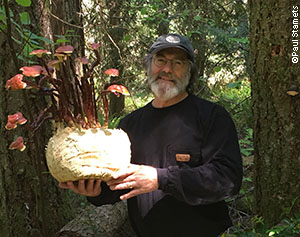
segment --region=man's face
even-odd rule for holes
[[[190,69],[189,62],[187,58],[187,54],[183,50],[175,48],[169,48],[160,51],[154,55],[151,62],[151,65],[148,69],[148,83],[153,93],[162,100],[166,101],[171,99],[185,92],[190,78]]]

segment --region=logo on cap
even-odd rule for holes
[[[170,35],[166,37],[166,41],[170,43],[179,43],[180,42],[180,38],[178,36]]]

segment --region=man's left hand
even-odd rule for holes
[[[158,183],[157,172],[156,168],[150,166],[140,165],[131,165],[127,169],[123,171],[119,171],[114,177],[114,178],[107,182],[107,184],[111,190],[131,189],[131,191],[125,194],[120,197],[121,200],[125,200],[131,198],[140,194],[151,192],[158,189]]]

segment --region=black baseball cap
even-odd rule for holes
[[[184,50],[188,55],[189,59],[193,62],[194,62],[194,50],[192,45],[188,38],[184,36],[178,35],[180,34],[171,33],[170,34],[162,35],[159,37],[157,39],[150,48],[149,53],[153,55],[154,54],[163,49],[170,48],[178,48]]]

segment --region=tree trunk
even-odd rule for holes
[[[111,81],[111,83],[116,83],[123,84],[122,76],[123,72],[123,64],[121,63],[122,57],[121,53],[117,47],[121,48],[121,42],[124,36],[125,31],[122,27],[120,11],[123,5],[123,1],[114,1],[108,2],[109,12],[109,27],[110,27],[109,31],[111,38],[114,42],[114,43],[110,41],[109,45],[111,50],[109,51],[110,64],[112,68],[117,68],[120,72],[120,77],[115,81]],[[118,97],[113,94],[109,94],[109,108],[111,116],[116,116],[120,115],[124,108],[125,107],[124,103],[124,96],[122,95]]]
[[[79,57],[84,57],[84,45],[85,47],[84,38],[84,34],[82,20],[82,14],[80,14],[82,11],[81,4],[81,0],[63,1],[65,0],[53,0],[51,5],[52,13],[51,24],[55,41],[63,36],[66,39],[71,41],[64,44],[69,44],[74,47],[74,51],[72,55],[75,55]]]
[[[255,179],[255,187],[256,209],[257,214],[262,216],[267,224],[272,225],[277,223],[286,216],[291,217],[300,211],[300,200],[299,196],[300,186],[300,178],[299,174],[300,160],[299,152],[300,146],[300,100],[299,96],[292,97],[286,93],[291,86],[300,84],[300,68],[299,63],[292,63],[291,55],[293,50],[292,44],[292,40],[299,40],[299,29],[296,37],[292,36],[293,19],[299,19],[300,5],[295,1],[285,0],[279,1],[249,0],[250,12],[250,46],[252,93],[253,98],[255,165],[256,174]],[[293,17],[292,11],[297,5],[298,13],[297,17]]]
[[[5,91],[5,85],[6,81],[19,72],[19,68],[24,65],[18,60],[17,56],[21,51],[23,46],[19,46],[13,42],[12,37],[24,42],[24,40],[15,30],[15,26],[11,24],[11,28],[7,27],[5,33],[0,33],[0,60],[1,65],[0,74],[0,118],[1,124],[0,129],[1,133],[0,140],[0,198],[1,202],[0,223],[1,236],[51,236],[65,223],[72,218],[72,212],[66,201],[67,193],[59,190],[56,183],[47,170],[44,153],[45,146],[51,134],[50,126],[43,126],[39,131],[34,134],[25,130],[23,126],[11,131],[6,131],[4,127],[7,121],[7,116],[19,111],[23,113],[30,123],[40,110],[40,106],[47,106],[44,98],[32,96],[29,91]],[[31,11],[36,13],[30,13],[31,25],[23,26],[35,34],[45,36],[39,29],[41,17],[44,10],[43,5],[38,5],[43,2],[35,0],[29,10],[22,8],[12,1],[6,6],[14,11],[14,16],[18,16],[21,11]],[[25,151],[21,152],[8,150],[9,145],[17,135],[23,136],[27,147]],[[13,20],[19,24],[18,17]],[[43,19],[47,26],[47,18]]]

